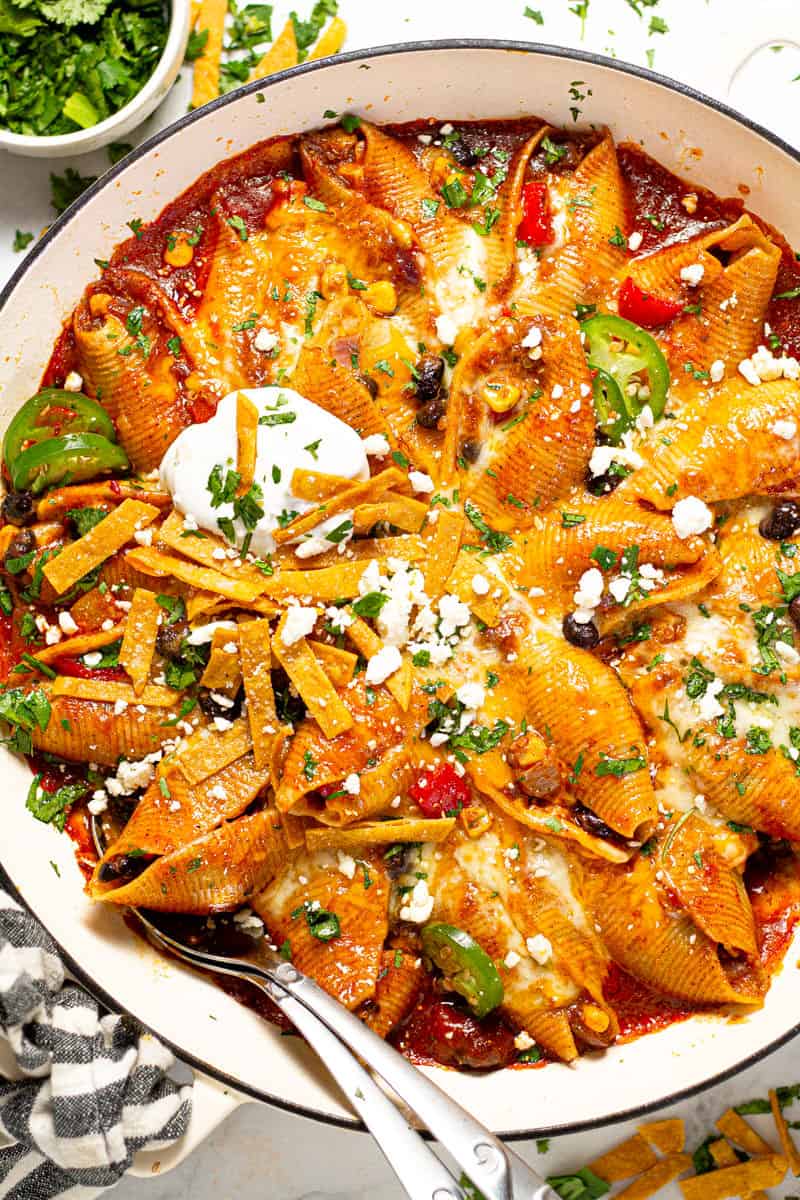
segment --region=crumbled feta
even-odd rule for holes
[[[442,136],[448,136],[454,132],[454,126],[449,122],[442,125],[439,131]]]
[[[424,145],[430,145],[432,141],[432,135],[422,133],[417,135],[417,138],[420,143]]]
[[[725,364],[723,360],[717,359],[712,362],[709,369],[710,382],[717,383],[721,382],[725,374]]]
[[[390,445],[388,440],[384,434],[373,434],[362,438],[362,443],[365,453],[369,456],[380,457],[384,457],[390,453]]]
[[[352,880],[355,876],[356,862],[352,856],[338,849],[337,854],[337,867],[340,873],[347,878]]]
[[[382,648],[368,660],[367,668],[365,677],[366,683],[376,685],[382,683],[402,665],[402,656],[397,646],[387,645]]]
[[[474,682],[468,682],[460,686],[456,692],[456,696],[459,702],[465,705],[467,709],[477,710],[481,707],[485,700],[485,689],[480,683]]]
[[[628,237],[628,247],[630,251],[635,252],[639,250],[643,241],[643,234],[639,231],[635,231]]]
[[[697,287],[703,279],[705,273],[705,269],[703,265],[699,263],[694,263],[680,269],[680,278],[691,287]]]
[[[541,346],[542,342],[542,331],[538,326],[532,325],[525,336],[520,343],[522,348],[531,349]]]
[[[627,596],[630,589],[631,579],[626,576],[619,576],[609,582],[608,589],[613,598],[619,603],[623,603]]]
[[[298,558],[304,559],[316,556],[326,552],[331,549],[332,543],[323,537],[311,536],[294,547],[295,553]]]
[[[526,1032],[522,1031],[515,1036],[514,1043],[516,1049],[521,1052],[524,1052],[531,1049],[535,1046],[535,1041]]]
[[[702,720],[712,720],[724,714],[725,710],[716,698],[725,686],[722,680],[714,679],[709,682],[706,691],[694,704]]]
[[[470,619],[470,609],[459,598],[451,593],[444,593],[439,602],[439,613],[441,622],[440,629],[443,636],[450,636],[460,628],[468,624]]]
[[[233,919],[234,924],[241,930],[256,935],[262,934],[264,930],[264,922],[249,908],[243,908],[234,914]]]
[[[472,578],[471,584],[473,592],[479,596],[488,594],[490,587],[489,581],[482,574],[475,574]]]
[[[452,318],[446,314],[440,314],[435,321],[436,332],[439,339],[445,346],[452,346],[457,336],[458,329]]]
[[[706,504],[696,496],[690,496],[678,501],[675,505],[672,512],[672,524],[679,539],[684,539],[696,534],[701,534],[713,525],[713,514]]]
[[[343,633],[353,622],[354,618],[346,609],[332,606],[325,609],[325,615],[332,630],[337,634]]]
[[[603,445],[596,446],[592,452],[589,463],[590,472],[594,476],[603,476],[614,463],[636,469],[643,465],[643,460],[630,444],[630,433],[623,436],[623,445],[619,446]]]
[[[551,398],[555,400],[562,398],[564,394],[564,389],[562,385],[557,383],[551,388]]]
[[[79,373],[73,370],[68,373],[63,384],[63,389],[67,391],[76,392],[81,392],[83,385],[83,378]]]
[[[650,404],[645,404],[642,408],[636,419],[635,425],[637,430],[643,434],[654,427],[654,415]]]
[[[108,800],[107,795],[102,789],[94,792],[92,797],[89,801],[87,806],[90,814],[96,816],[106,811],[108,807]]]
[[[267,328],[263,327],[258,330],[253,341],[254,348],[259,351],[266,353],[273,351],[280,343],[279,335],[275,332]]]
[[[767,347],[761,344],[749,358],[741,361],[738,367],[740,374],[753,386],[758,386],[763,382],[767,382],[784,378],[796,381],[800,378],[800,363],[796,358],[783,355],[777,358]]]
[[[102,660],[102,654],[99,650],[86,653],[82,657],[83,664],[91,669],[97,667]]]
[[[130,795],[141,789],[146,788],[153,779],[155,771],[152,761],[148,761],[154,756],[149,756],[145,759],[137,762],[131,762],[124,760],[118,765],[116,775],[108,778],[105,785],[108,793],[114,796]]]
[[[56,626],[48,625],[44,636],[46,645],[49,646],[57,644],[61,640],[62,634],[61,630]]]
[[[520,963],[521,957],[516,951],[510,950],[506,955],[504,959],[504,964],[507,969],[512,969]]]
[[[287,609],[286,619],[281,634],[281,639],[284,645],[290,646],[311,633],[318,615],[318,609],[294,605]]]
[[[781,439],[788,441],[792,440],[796,436],[797,430],[797,423],[792,419],[778,419],[770,426],[769,431]]]
[[[543,966],[547,964],[552,958],[553,951],[551,942],[547,937],[541,934],[536,934],[535,936],[526,938],[526,947],[530,955],[538,964]]]
[[[429,475],[423,472],[417,471],[410,471],[408,477],[414,491],[418,493],[431,493],[434,489],[434,485],[433,481]]]
[[[359,775],[357,773],[353,772],[346,777],[342,785],[343,790],[352,795],[358,795],[361,790],[361,783]]]
[[[429,918],[433,910],[434,898],[429,894],[427,880],[422,879],[417,882],[412,891],[404,897],[404,902],[400,908],[399,915],[401,919],[419,924],[425,923]]]
[[[583,573],[578,583],[578,587],[573,598],[578,609],[594,609],[601,603],[604,587],[604,580],[601,571],[593,566]]]

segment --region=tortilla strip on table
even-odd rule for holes
[[[208,31],[208,37],[202,53],[195,62],[191,108],[196,109],[216,98],[219,94],[220,67],[223,43],[225,17],[228,9],[227,0],[202,0],[196,23],[197,32]]]
[[[57,557],[51,558],[43,568],[44,575],[57,594],[62,594],[131,540],[135,532],[142,530],[159,516],[160,511],[157,507],[127,498],[101,522],[84,535],[61,550]]]
[[[293,22],[289,19],[270,48],[253,68],[249,76],[249,82],[268,76],[274,73],[297,65],[298,59],[298,50]]]

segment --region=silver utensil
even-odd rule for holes
[[[249,981],[262,990],[285,1015],[317,1053],[375,1139],[411,1200],[464,1200],[465,1193],[442,1162],[358,1060],[370,1066],[419,1118],[486,1200],[559,1200],[550,1186],[515,1153],[346,1008],[275,951],[259,943],[259,963],[200,951],[165,932],[139,909],[130,908],[154,944],[196,968]],[[102,853],[102,833],[95,817],[91,824],[98,851]]]

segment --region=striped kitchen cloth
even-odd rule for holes
[[[0,888],[0,1199],[5,1200],[47,1200],[54,1196],[83,1200],[116,1183],[131,1164],[135,1151],[167,1147],[186,1132],[191,1113],[191,1085],[180,1086],[168,1076],[175,1060],[163,1045],[127,1017],[102,1013],[95,1001],[81,988],[67,981],[55,946],[37,921]]]

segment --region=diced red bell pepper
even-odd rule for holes
[[[522,194],[523,216],[517,231],[517,238],[533,247],[543,246],[553,242],[554,236],[548,188],[545,182],[531,181],[524,185]]]
[[[682,301],[669,301],[663,300],[642,291],[629,276],[621,286],[618,297],[618,310],[620,316],[640,326],[648,328],[662,325],[672,320],[682,312],[684,306]]]
[[[432,771],[423,771],[409,788],[409,796],[417,804],[426,817],[439,818],[449,813],[453,814],[468,806],[471,796],[469,787],[465,779],[459,776],[452,764],[443,762]]]
[[[122,668],[117,666],[92,669],[86,666],[79,657],[69,656],[61,656],[54,660],[52,665],[58,674],[76,678],[109,681],[126,682],[129,678]]]

